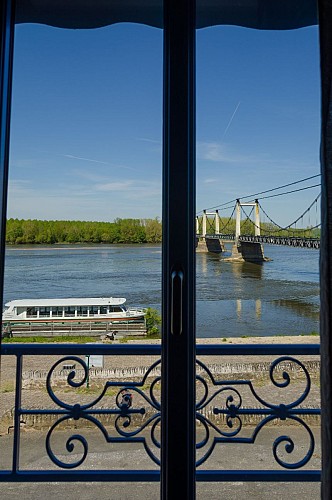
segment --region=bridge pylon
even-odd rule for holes
[[[202,232],[201,237],[205,238],[207,234],[207,226],[208,216],[212,216],[214,217],[215,229],[215,234],[219,234],[220,228],[219,210],[216,210],[212,212],[208,212],[205,210],[203,210],[202,221]],[[196,234],[199,234],[199,219],[200,218],[196,217]]]
[[[255,209],[255,236],[260,236],[260,220],[259,203],[257,198],[254,202],[243,203],[238,199],[237,198],[236,205],[236,221],[235,242],[237,243],[241,234],[241,207],[243,206],[247,206],[254,207]]]
[[[257,242],[243,242],[240,240],[241,232],[241,207],[246,206],[255,207],[255,236],[260,236],[260,220],[259,203],[257,199],[253,202],[246,202],[242,203],[238,198],[236,204],[236,218],[235,239],[234,244],[232,248],[232,260],[255,262],[262,262],[267,260],[264,256],[263,247],[261,243]]]
[[[202,232],[200,233],[199,223],[199,219],[200,218],[196,217],[196,232],[197,236],[201,238],[201,242],[197,240],[196,248],[198,252],[205,252],[220,253],[225,251],[224,243],[221,241],[214,235],[218,235],[220,231],[220,226],[219,211],[217,210],[210,212],[203,210],[202,221]],[[208,216],[214,216],[214,234],[208,234],[207,225],[208,220]]]

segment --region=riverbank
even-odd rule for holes
[[[142,380],[148,368],[157,361],[159,357],[148,355],[130,356],[113,354],[103,356],[103,366],[98,368],[92,367],[90,358],[90,375],[89,386],[85,383],[76,390],[68,385],[68,375],[72,369],[64,368],[65,365],[75,365],[76,374],[75,381],[83,380],[84,373],[78,359],[84,360],[84,355],[72,360],[68,357],[61,363],[62,356],[25,356],[23,362],[23,373],[22,407],[30,409],[54,407],[46,388],[46,381],[48,374],[52,370],[52,388],[60,399],[68,404],[87,403],[99,395],[108,381],[117,383],[113,391],[109,391],[106,406],[115,404],[115,397],[123,382],[138,382]],[[256,356],[212,355],[198,357],[209,369],[217,380],[249,380],[259,387],[261,396],[269,402],[271,398],[271,389],[275,389],[272,384],[269,372],[271,361],[277,359],[277,355]],[[1,363],[0,406],[0,434],[6,434],[12,425],[15,389],[16,359],[12,356],[2,356]],[[217,339],[198,339],[197,345],[238,345],[319,344],[319,336],[287,336],[283,337],[260,337]],[[304,405],[320,407],[320,388],[319,377],[320,365],[318,356],[296,356],[295,358],[304,362],[311,378],[311,392]],[[291,361],[287,361],[286,365],[277,366],[277,377],[282,377],[283,370],[290,373],[292,383],[282,392],[295,401],[305,385],[305,377],[302,367]],[[160,339],[152,339],[126,340],[128,345],[138,344],[143,345],[160,344]],[[25,426],[29,428],[44,426],[44,422],[31,420],[31,424]],[[151,379],[159,374],[156,370]],[[147,380],[145,385],[149,386],[151,380]],[[118,340],[111,343],[118,344]]]
[[[280,336],[270,337],[224,338],[220,339],[216,338],[197,338],[197,345],[267,345],[271,344],[275,345],[280,344],[320,344],[320,339],[318,335],[304,335],[302,336]],[[121,370],[150,366],[155,360],[155,356],[145,355],[134,356],[120,355],[116,356],[112,355],[105,355],[104,368],[120,369]],[[22,374],[30,372],[46,371],[47,366],[57,361],[62,356],[26,356]],[[10,356],[2,356],[1,363],[1,385],[15,380],[16,366],[14,358]],[[148,338],[126,339],[117,340],[106,342],[112,345],[122,344],[133,345],[156,345],[161,344],[161,339],[152,339]],[[244,361],[249,362],[252,357],[258,362],[269,360],[272,356],[245,356],[227,356],[227,362],[231,361],[235,363]],[[219,356],[204,356],[212,362],[224,362],[226,358]],[[91,350],[96,345],[104,344],[104,342],[99,341],[91,344]],[[318,357],[313,356],[307,357],[306,359]],[[34,345],[38,344],[35,341]]]
[[[315,334],[309,335],[280,335],[268,337],[269,336],[252,336],[220,338],[196,338],[196,344],[218,344],[216,345],[225,344],[247,344],[252,345],[257,344],[261,344],[265,345],[270,344],[320,344],[320,339],[319,334]],[[156,344],[160,343],[161,339],[155,339],[149,340],[149,337],[144,339],[139,339],[138,343],[147,344],[151,343]],[[127,343],[136,343],[136,341],[128,340]]]

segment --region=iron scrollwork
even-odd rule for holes
[[[157,430],[160,423],[160,398],[157,393],[156,388],[160,382],[161,376],[151,375],[153,371],[159,368],[160,360],[156,361],[148,368],[141,381],[137,382],[122,382],[107,381],[99,395],[87,404],[69,404],[58,397],[52,387],[52,376],[59,365],[65,362],[75,363],[75,368],[69,372],[66,382],[70,388],[77,389],[87,383],[89,372],[87,365],[81,358],[74,356],[67,356],[57,361],[52,367],[47,375],[46,384],[47,391],[51,399],[60,409],[56,411],[48,410],[42,411],[44,413],[61,415],[59,419],[52,425],[47,434],[46,441],[46,447],[47,453],[52,462],[59,467],[67,469],[72,469],[82,465],[88,455],[89,447],[87,439],[80,433],[75,433],[67,439],[65,447],[69,454],[73,454],[77,445],[81,445],[80,457],[73,462],[66,462],[58,457],[52,449],[52,436],[55,430],[62,424],[72,421],[84,420],[100,430],[107,443],[118,443],[137,442],[142,443],[148,455],[152,461],[159,465],[160,459],[150,445],[142,432],[150,426],[150,436],[151,442],[156,450],[160,450],[160,441]],[[117,389],[114,408],[98,408],[98,404],[102,401],[110,387]],[[96,417],[114,415],[114,435],[110,434],[104,424]],[[138,425],[134,425],[132,420],[135,415],[141,415],[145,420]],[[149,411],[144,406],[134,407],[137,399],[143,400],[147,404]],[[83,371],[79,380],[76,380],[78,371],[77,364]],[[149,387],[148,396],[145,391],[147,385]],[[154,377],[151,381],[147,379]]]
[[[161,419],[160,392],[160,359],[152,364],[138,382],[116,381],[108,381],[101,387],[98,395],[88,402],[81,403],[64,401],[63,392],[60,398],[56,393],[58,387],[53,387],[52,378],[59,365],[65,362],[67,366],[76,365],[66,376],[66,385],[74,391],[84,387],[89,379],[89,369],[84,360],[77,356],[66,356],[57,361],[47,374],[46,387],[49,396],[57,408],[45,410],[30,410],[29,413],[56,415],[57,419],[50,428],[46,437],[46,448],[48,456],[55,465],[64,469],[74,469],[83,464],[88,456],[89,444],[83,429],[91,426],[99,430],[107,443],[141,443],[150,459],[156,464],[160,466],[160,446],[159,428]],[[307,434],[309,443],[308,448],[300,460],[287,460],[285,454],[291,458],[296,447],[293,439],[287,435],[278,436],[272,444],[272,454],[277,464],[286,469],[298,469],[307,464],[313,455],[315,444],[313,433],[302,417],[308,414],[320,414],[319,409],[307,409],[299,407],[310,394],[311,382],[309,372],[302,362],[290,356],[282,356],[271,363],[268,374],[270,381],[276,389],[282,390],[291,386],[292,380],[290,366],[296,367],[302,374],[302,392],[288,403],[272,403],[258,393],[251,380],[217,380],[207,366],[198,360],[197,380],[199,399],[196,405],[196,418],[200,424],[199,439],[196,445],[199,456],[197,466],[201,465],[210,457],[218,443],[253,444],[263,428],[277,420],[297,423]],[[55,452],[52,443],[52,437],[55,431],[61,429],[64,424],[73,424],[78,427],[78,421],[88,425],[81,425],[66,440],[65,445],[66,453],[65,458]],[[250,436],[242,432],[244,428],[244,416],[259,415],[259,421]],[[101,404],[110,387],[113,391],[112,405],[108,399],[106,406]],[[244,407],[244,391],[251,396],[251,407]],[[111,416],[112,430],[102,421],[105,416]],[[218,416],[222,416],[222,422],[218,421]],[[213,408],[209,416],[208,408]]]
[[[289,368],[292,364],[302,371],[304,378],[304,388],[302,392],[295,400],[285,404],[278,404],[272,403],[262,398],[255,389],[253,383],[249,380],[217,381],[205,364],[198,360],[197,363],[202,373],[196,376],[198,384],[201,384],[201,393],[203,387],[203,394],[196,406],[196,418],[202,425],[204,433],[203,439],[197,443],[196,448],[203,450],[203,455],[197,461],[197,466],[203,464],[210,456],[218,443],[234,443],[253,444],[262,429],[272,422],[278,419],[282,421],[288,420],[298,424],[306,431],[309,442],[308,448],[302,459],[291,462],[281,457],[282,448],[290,456],[295,450],[294,440],[289,436],[283,435],[276,438],[272,445],[272,450],[275,461],[282,467],[288,469],[298,469],[307,464],[313,455],[315,444],[313,433],[302,417],[309,414],[320,414],[319,409],[304,409],[299,407],[306,399],[311,389],[311,380],[307,369],[301,361],[289,356],[282,356],[271,363],[269,373],[270,380],[276,388],[283,389],[291,384],[291,375],[285,368],[281,374],[282,380],[278,380],[276,374],[285,362]],[[261,415],[261,420],[249,437],[241,436],[244,415]],[[204,409],[213,404],[213,415],[224,415],[226,429],[222,429],[204,414]],[[240,387],[246,387],[250,394],[252,399],[259,403],[259,407],[244,408],[242,398],[239,391]],[[216,404],[224,394],[225,398],[224,405]],[[215,391],[210,395],[211,388]],[[214,437],[210,436],[214,430]]]

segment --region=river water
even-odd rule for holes
[[[266,245],[263,252],[273,260],[260,265],[247,263],[224,262],[224,256],[197,252],[197,337],[209,337],[296,335],[319,331],[319,272],[318,268],[319,254],[317,250]],[[24,246],[8,247],[6,251],[4,301],[27,298],[94,297],[110,296],[127,298],[128,305],[161,308],[161,248],[157,245],[57,245],[53,246]]]

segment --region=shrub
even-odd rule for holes
[[[160,332],[161,317],[159,313],[156,309],[151,308],[147,308],[147,310],[145,318],[147,333],[147,335],[152,335],[156,334]]]

